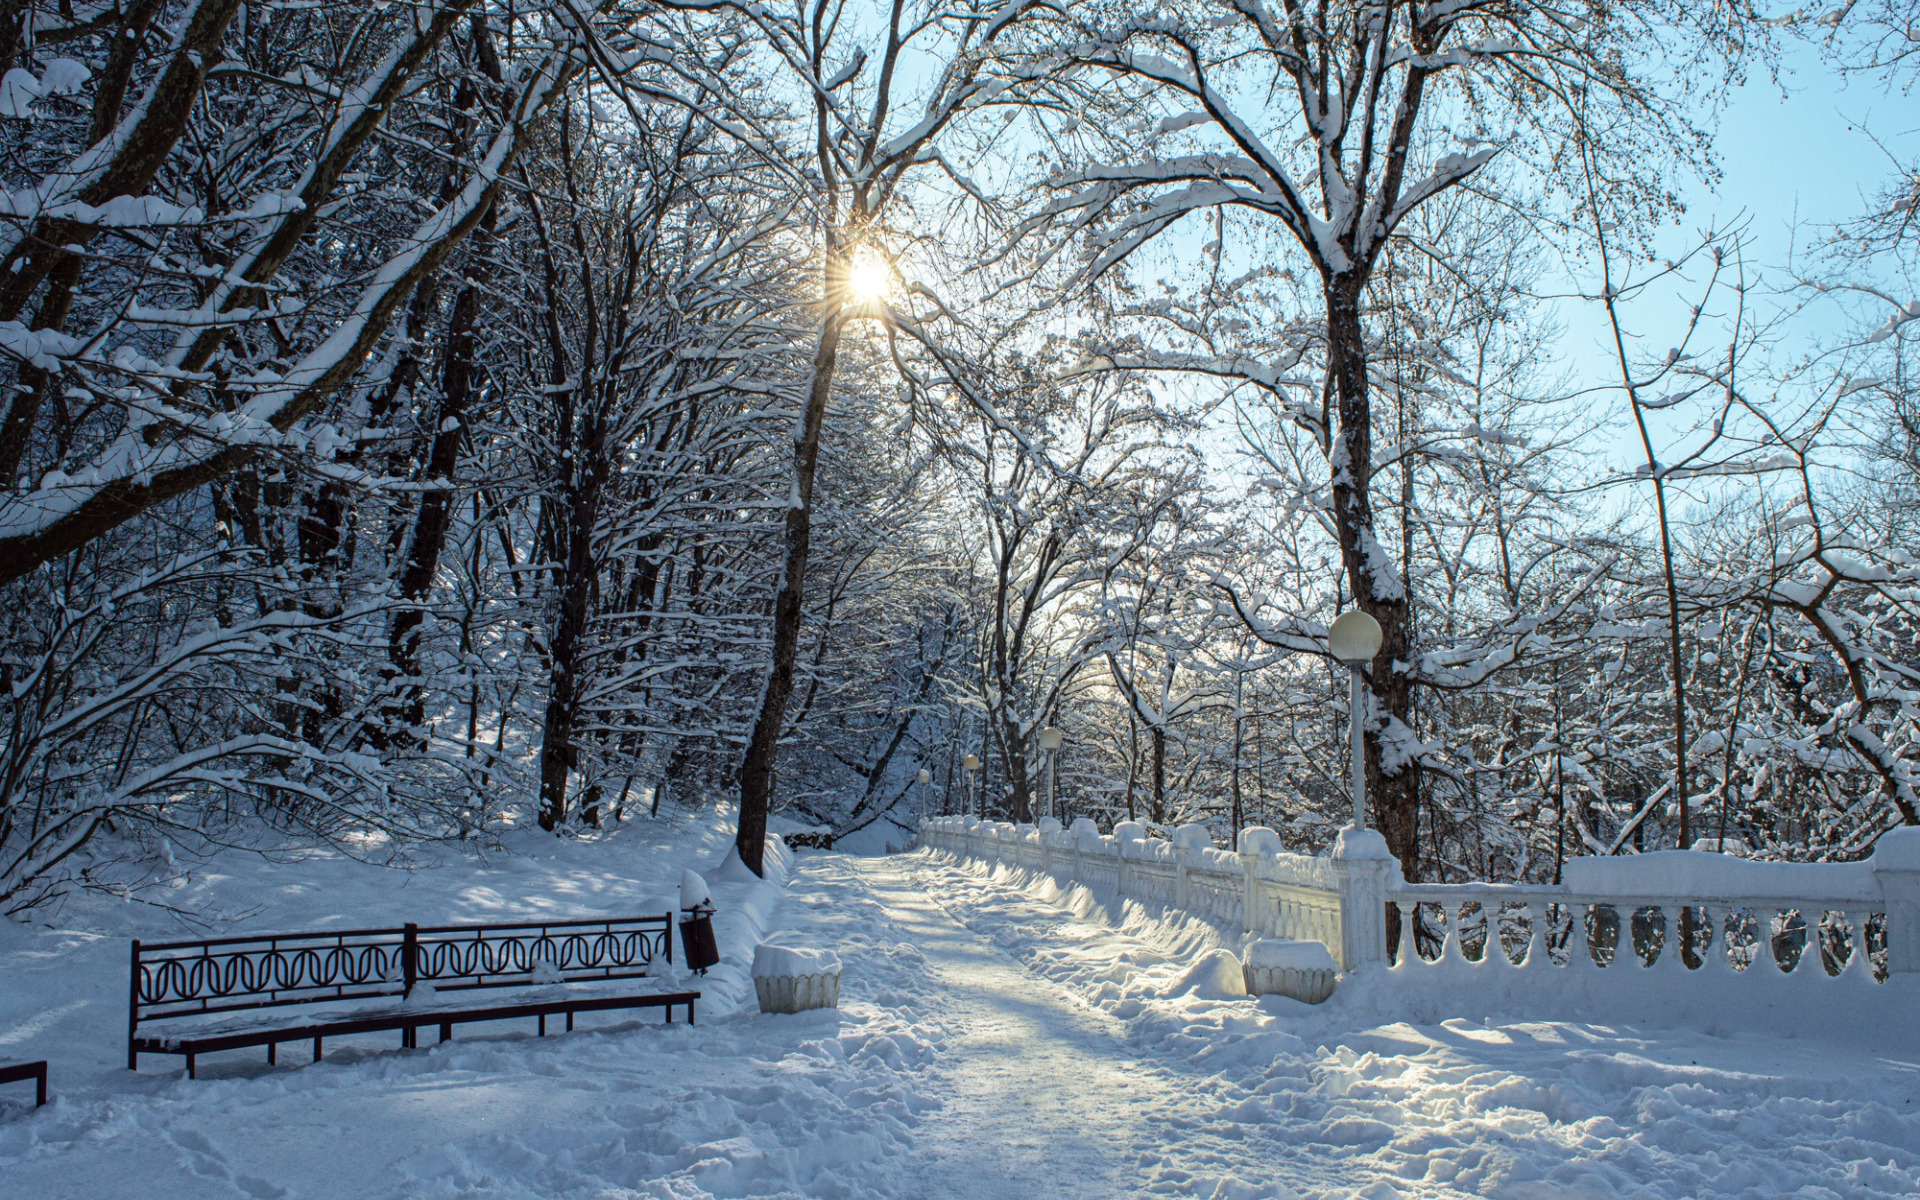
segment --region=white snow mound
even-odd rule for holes
[[[679,887],[679,905],[682,910],[690,910],[709,902],[711,898],[707,881],[698,873],[689,869],[683,871]]]
[[[1190,995],[1202,999],[1225,1000],[1248,995],[1240,960],[1230,950],[1214,949],[1205,954],[1172,982],[1166,993],[1169,997]]]

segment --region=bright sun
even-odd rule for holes
[[[869,251],[858,255],[849,270],[848,281],[849,290],[855,300],[864,303],[876,301],[884,297],[891,284],[891,268],[882,255]]]

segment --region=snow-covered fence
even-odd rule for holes
[[[1311,940],[1327,944],[1344,972],[1368,962],[1391,966],[1397,978],[1467,966],[1540,975],[1575,968],[1574,975],[1633,965],[1756,979],[1784,974],[1878,981],[1894,974],[1920,978],[1920,829],[1897,829],[1882,836],[1869,860],[1845,864],[1762,863],[1694,851],[1659,852],[1618,858],[1580,858],[1567,864],[1562,885],[1408,884],[1377,832],[1344,830],[1327,858],[1283,853],[1273,830],[1243,830],[1237,852],[1216,850],[1204,826],[1182,826],[1167,840],[1149,838],[1140,824],[1123,823],[1104,836],[1085,818],[1066,829],[1046,818],[1036,827],[944,816],[922,822],[921,844],[955,854],[1024,868],[1101,891],[1180,908],[1257,937]],[[1398,954],[1389,957],[1388,921],[1399,922]]]
[[[1603,967],[1636,961],[1642,966],[1746,973],[1757,964],[1773,964],[1780,972],[1812,977],[1853,974],[1872,979],[1920,971],[1920,830],[1896,830],[1882,836],[1870,859],[1853,863],[1804,864],[1753,862],[1721,854],[1672,851],[1622,857],[1573,859],[1564,870],[1564,885],[1406,884],[1396,876],[1388,891],[1391,919],[1400,923],[1401,965],[1409,968],[1460,960],[1512,968]]]
[[[1192,825],[1175,830],[1171,841],[1148,837],[1142,825],[1126,821],[1104,836],[1084,817],[1065,830],[1052,818],[1043,818],[1037,827],[956,817],[926,819],[920,827],[921,844],[960,855],[1017,866],[1108,893],[1146,900],[1189,911],[1257,937],[1309,940],[1327,944],[1344,970],[1386,957],[1385,904],[1392,861],[1378,833],[1344,833],[1331,858],[1284,853],[1273,830],[1258,828],[1242,832],[1238,853],[1214,849],[1205,826]]]

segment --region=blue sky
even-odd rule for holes
[[[1890,177],[1894,166],[1869,133],[1899,154],[1910,157],[1920,136],[1920,104],[1911,96],[1888,92],[1877,79],[1845,78],[1809,51],[1788,55],[1778,82],[1762,73],[1735,92],[1718,119],[1715,146],[1724,178],[1711,187],[1695,179],[1676,181],[1689,209],[1680,225],[1662,230],[1657,245],[1660,253],[1677,256],[1695,243],[1698,230],[1743,216],[1749,221],[1749,258],[1775,285],[1785,284],[1791,260],[1816,245],[1833,223],[1856,217]],[[1577,380],[1590,386],[1619,379],[1603,315],[1598,306],[1564,303],[1555,312],[1566,329],[1559,348]],[[1685,308],[1672,288],[1664,294],[1650,294],[1629,312],[1629,323],[1657,353],[1672,342],[1667,335],[1685,319]],[[1816,308],[1796,318],[1782,347],[1789,355],[1839,331],[1839,312]],[[1612,468],[1630,470],[1644,455],[1624,416],[1594,447]]]

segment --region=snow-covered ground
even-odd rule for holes
[[[705,979],[700,1026],[660,1026],[657,1015],[542,1040],[526,1029],[471,1027],[447,1045],[401,1053],[387,1036],[343,1046],[321,1065],[267,1068],[257,1051],[208,1058],[193,1082],[162,1058],[136,1076],[123,1069],[125,936],[179,932],[159,911],[77,903],[60,922],[89,932],[0,928],[0,1059],[51,1057],[57,1100],[45,1110],[0,1107],[0,1197],[762,1197],[907,1198],[1177,1196],[1213,1200],[1422,1197],[1866,1197],[1920,1193],[1920,1057],[1911,1046],[1849,1045],[1845,1030],[1810,1030],[1805,1038],[1642,1031],[1563,1022],[1384,1021],[1380,999],[1351,988],[1323,1006],[1229,997],[1217,984],[1212,930],[1099,907],[1089,897],[920,853],[883,858],[801,853],[786,892],[713,872],[726,966]],[[182,905],[226,912],[231,928],[663,910],[684,866],[710,870],[725,855],[725,829],[709,821],[660,833],[643,823],[595,840],[516,839],[485,863],[452,856],[406,874],[325,855],[292,865],[228,859],[183,890]],[[775,933],[783,944],[833,950],[846,965],[841,1010],[777,1017],[756,1014],[743,968],[752,942]]]

